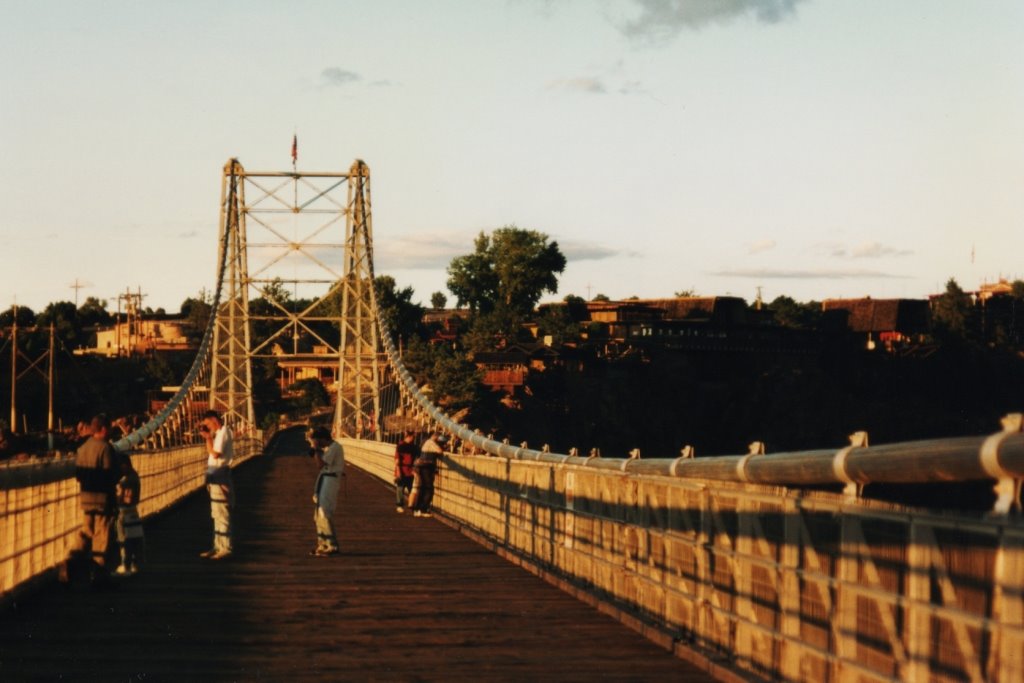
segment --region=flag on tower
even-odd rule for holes
[[[297,161],[297,134],[293,135],[293,139],[291,151],[291,155],[294,166]]]

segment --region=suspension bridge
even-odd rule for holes
[[[146,570],[110,593],[59,590],[53,575],[80,523],[72,457],[0,466],[0,677],[9,680],[68,677],[103,680],[134,676],[215,680],[298,677],[432,679],[592,678],[841,681],[1024,681],[1024,529],[1019,516],[1024,447],[1020,415],[1007,415],[991,435],[871,446],[864,433],[837,447],[770,455],[756,442],[746,453],[716,457],[589,458],[495,441],[436,407],[405,367],[375,302],[370,171],[360,160],[341,173],[251,172],[232,159],[223,171],[215,293],[211,318],[192,366],[174,397],[150,422],[116,442],[142,475],[148,551]],[[253,365],[270,358],[325,367],[337,396],[329,423],[351,466],[338,516],[342,554],[337,560],[307,557],[313,534],[308,490],[315,475],[304,452],[302,429],[260,430],[253,411]],[[195,557],[208,538],[204,480],[206,453],[196,434],[197,418],[207,406],[221,412],[237,436],[238,550],[229,561],[212,564]],[[453,437],[439,467],[433,520],[396,515],[389,503],[394,439],[408,427],[443,430]],[[877,484],[954,485],[990,481],[995,503],[987,513],[926,509],[865,498],[863,488]],[[259,295],[270,303],[256,310],[249,303]]]

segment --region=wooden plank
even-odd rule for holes
[[[220,563],[200,559],[197,554],[209,545],[210,523],[206,495],[195,495],[147,525],[147,560],[143,572],[105,593],[50,584],[0,615],[0,680],[56,678],[122,680],[134,677],[161,680],[278,680],[319,677],[329,680],[386,679],[617,679],[709,680],[708,674],[531,574],[494,555],[438,520],[395,514],[391,489],[351,467],[336,518],[343,553],[337,558],[311,558],[305,553],[315,545],[310,496],[316,468],[296,447],[246,463],[237,470],[236,554]]]

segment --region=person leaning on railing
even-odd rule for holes
[[[438,458],[442,455],[447,444],[447,438],[442,432],[435,432],[428,437],[420,447],[420,453],[414,462],[414,479],[413,490],[409,498],[409,505],[414,511],[414,517],[432,517],[431,508],[434,492],[434,480],[436,472]]]

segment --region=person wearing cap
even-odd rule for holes
[[[313,431],[311,437],[313,448],[313,455],[321,468],[314,487],[313,500],[315,506],[314,520],[317,536],[317,547],[308,553],[312,556],[323,557],[336,555],[340,552],[333,521],[333,516],[336,508],[340,479],[344,474],[344,454],[342,446],[332,438],[330,432],[321,426]]]

